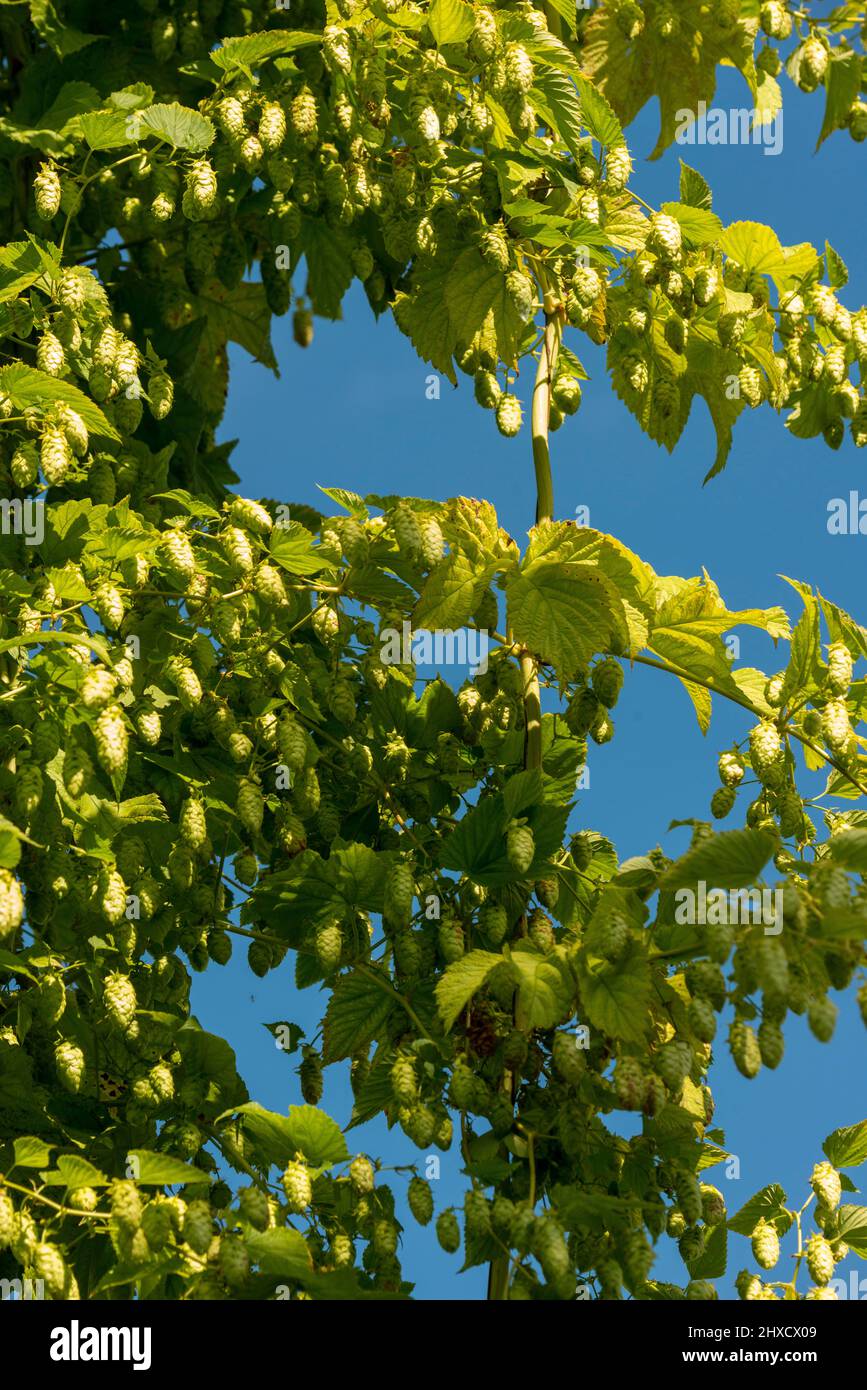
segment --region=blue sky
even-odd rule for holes
[[[848,439],[839,452],[791,437],[771,409],[743,413],[727,470],[704,488],[701,482],[714,457],[713,430],[700,402],[673,457],[649,442],[609,388],[602,353],[576,332],[569,341],[591,375],[578,416],[553,437],[556,510],[564,518],[587,504],[592,525],[619,537],[662,574],[694,575],[706,567],[731,608],[782,604],[796,618],[798,599],[778,575],[812,581],[830,598],[863,620],[866,537],[828,535],[828,502],[860,487],[866,497],[865,461]],[[317,483],[380,493],[401,492],[440,499],[462,494],[489,498],[509,532],[522,542],[536,506],[527,430],[513,442],[499,438],[491,415],[475,406],[466,378],[456,392],[443,380],[439,401],[425,399],[428,368],[387,318],[376,324],[360,291],[351,292],[340,324],[317,322],[314,346],[303,352],[292,343],[289,320],[274,321],[280,381],[236,351],[223,438],[240,438],[233,458],[244,494],[318,504]],[[851,280],[842,297],[854,309],[865,301],[863,153],[842,133],[812,154],[821,121],[821,97],[804,97],[787,82],[783,152],[771,157],[755,146],[675,147],[654,165],[645,160],[656,139],[656,115],[648,109],[628,133],[636,164],[633,186],[651,205],[677,197],[679,155],[703,172],[714,192],[714,208],[725,223],[745,219],[770,223],[785,244],[829,241],[849,264]],[[807,1180],[827,1132],[865,1117],[864,1030],[851,992],[842,998],[837,1035],[829,1046],[817,1044],[801,1018],[786,1022],[787,1054],[780,1069],[748,1083],[734,1071],[723,1041],[711,1076],[718,1118],[742,1170],[736,1182],[710,1171],[733,1212],[766,1182],[779,1181],[799,1207],[808,1193]],[[623,858],[660,844],[672,854],[685,848],[687,831],[665,832],[670,820],[707,816],[718,752],[747,731],[739,714],[718,708],[706,739],[700,734],[684,691],[662,673],[640,668],[629,672],[616,714],[616,738],[592,757],[590,789],[581,795],[573,820],[610,836]],[[252,1095],[277,1111],[301,1100],[293,1062],[279,1053],[262,1024],[279,1018],[310,1024],[325,1001],[294,991],[291,961],[261,982],[251,975],[240,950],[231,966],[195,978],[194,1005],[202,1024],[229,1037]],[[484,1270],[455,1277],[460,1261],[441,1253],[431,1229],[421,1233],[407,1214],[402,1257],[419,1299],[483,1297]],[[394,1164],[423,1158],[402,1135],[375,1124],[357,1133],[356,1145]],[[436,1209],[460,1199],[465,1186],[456,1149],[443,1157]],[[767,637],[743,630],[742,659],[770,671],[785,663]],[[323,1104],[344,1124],[352,1104],[345,1077],[330,1069]],[[734,73],[723,72],[716,104],[728,108],[750,104],[745,86]],[[685,1283],[686,1274],[671,1242],[662,1242],[656,1275]],[[747,1241],[731,1236],[730,1273],[750,1262]],[[733,1297],[731,1281],[722,1282],[721,1296]],[[518,389],[528,399],[526,375]]]

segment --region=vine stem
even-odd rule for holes
[[[549,424],[552,382],[555,373],[561,334],[561,320],[549,297],[547,286],[543,286],[546,292],[545,330],[540,346],[539,359],[532,400],[532,448],[537,490],[536,524],[553,519],[554,501],[549,442]],[[537,660],[528,652],[522,651],[520,655],[525,726],[524,769],[540,768],[542,763],[542,727],[540,686]],[[508,1297],[511,1258],[510,1252],[490,1261],[487,1297],[489,1301],[505,1301]],[[516,1077],[511,1073],[506,1073],[505,1086],[510,1100],[514,1100]],[[526,1023],[516,997],[514,1016],[515,1026],[521,1030]]]
[[[702,687],[739,705],[761,720],[768,717],[746,697],[739,696],[730,691],[722,689],[712,681],[694,675],[670,663],[638,654],[632,654],[629,658],[631,662],[643,665],[674,675],[683,680]],[[863,795],[867,795],[867,789],[846,767],[838,758],[819,747],[808,737],[787,720],[782,731],[798,741],[835,770]]]

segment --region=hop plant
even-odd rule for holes
[[[697,304],[703,307],[709,305],[717,296],[720,286],[720,279],[718,269],[713,265],[699,267],[693,279],[693,295]]]
[[[188,1204],[184,1214],[182,1231],[184,1241],[196,1254],[203,1255],[209,1250],[213,1236],[213,1222],[210,1207],[204,1200],[196,1199]]]
[[[607,657],[596,664],[592,671],[591,680],[593,691],[602,705],[609,710],[616,705],[623,683],[624,676],[621,664],[614,657]]]
[[[124,1031],[128,1029],[135,1017],[138,1005],[135,989],[129,977],[119,972],[112,972],[105,977],[103,989],[103,1002],[109,1019]]]
[[[314,947],[318,961],[326,973],[331,973],[339,966],[343,951],[343,937],[339,923],[333,922],[327,922],[317,926],[314,942]]]
[[[39,444],[40,464],[45,481],[51,486],[60,485],[64,480],[72,462],[72,453],[66,433],[61,427],[49,424],[42,431]]]
[[[751,764],[760,781],[768,785],[772,785],[779,780],[782,766],[782,740],[776,725],[769,720],[764,720],[751,731],[749,742]]]
[[[150,379],[148,389],[148,402],[150,410],[155,420],[160,421],[166,418],[172,409],[174,398],[174,385],[170,377],[164,372],[155,372]]]
[[[307,758],[307,738],[305,732],[293,717],[287,716],[280,720],[277,730],[277,739],[278,749],[281,761],[293,771],[299,771],[303,768]]]
[[[578,1048],[576,1037],[567,1033],[557,1032],[554,1037],[552,1048],[552,1061],[555,1069],[561,1078],[567,1085],[578,1086],[586,1072],[586,1062],[583,1052]]]
[[[813,91],[824,78],[829,65],[829,50],[818,36],[811,34],[800,50],[799,84],[804,90]]]
[[[763,32],[772,38],[783,39],[788,37],[792,29],[792,20],[785,5],[782,0],[766,0],[766,3],[762,4],[760,12],[760,21]]]
[[[628,1110],[639,1110],[643,1108],[647,1085],[647,1075],[636,1058],[624,1057],[618,1061],[614,1075],[614,1085],[619,1105]]]
[[[828,663],[828,685],[834,696],[846,696],[852,680],[853,668],[852,656],[847,646],[842,643],[834,643],[829,650]]]
[[[24,914],[24,902],[20,886],[16,877],[7,868],[0,868],[0,941],[5,941],[14,936],[21,924]]]
[[[58,1076],[64,1088],[74,1094],[78,1093],[81,1089],[85,1073],[85,1057],[83,1051],[76,1043],[69,1039],[62,1039],[55,1045],[54,1058]]]
[[[504,58],[505,77],[507,86],[511,91],[523,94],[529,91],[533,84],[534,78],[534,68],[532,60],[524,47],[518,43],[509,43],[506,48]]]
[[[103,916],[110,924],[115,925],[124,917],[126,908],[126,885],[121,875],[114,869],[109,869],[101,876],[98,889],[99,895],[99,908]]]
[[[207,826],[205,810],[202,803],[198,798],[190,797],[185,800],[181,808],[178,825],[181,840],[193,850],[198,852],[207,842]]]
[[[407,864],[400,862],[395,864],[389,869],[386,880],[384,894],[384,909],[387,919],[398,925],[408,922],[411,916],[415,887],[411,870]]]
[[[752,408],[758,407],[764,399],[765,387],[764,379],[760,370],[751,364],[745,364],[740,368],[738,380],[741,398]]]
[[[762,1220],[755,1228],[751,1240],[753,1255],[756,1261],[762,1269],[767,1270],[773,1269],[779,1261],[780,1255],[780,1244],[778,1234],[773,1224]]]
[[[200,220],[208,217],[216,211],[218,189],[217,176],[212,166],[206,158],[200,158],[193,161],[186,175],[186,185],[183,200],[183,208],[185,215],[193,220]]]
[[[413,1176],[410,1181],[407,1194],[408,1202],[412,1214],[418,1223],[423,1226],[428,1225],[432,1218],[434,1209],[433,1195],[430,1185],[421,1177]]]
[[[52,332],[46,331],[41,337],[37,346],[36,357],[36,366],[42,371],[51,376],[58,377],[63,374],[66,364],[66,355],[62,344]]]
[[[815,1164],[811,1175],[810,1184],[818,1203],[823,1207],[829,1210],[835,1210],[839,1205],[842,1194],[842,1185],[840,1175],[836,1168],[826,1160]]]
[[[810,1001],[807,1012],[808,1022],[811,1031],[820,1042],[829,1042],[835,1030],[838,1013],[837,1005],[827,996],[821,996]]]
[[[522,410],[520,400],[515,396],[508,393],[502,393],[496,405],[496,423],[501,434],[508,438],[513,438],[519,433],[522,423]]]
[[[679,260],[682,250],[682,235],[680,225],[674,218],[664,213],[656,213],[651,216],[647,242],[648,248],[663,259],[673,262]]]
[[[251,834],[257,834],[261,830],[264,814],[264,800],[261,790],[256,783],[246,779],[241,783],[236,800],[236,812],[241,823]]]
[[[349,1178],[355,1192],[363,1196],[371,1193],[374,1189],[375,1178],[373,1166],[367,1156],[359,1154],[350,1162],[349,1173]]]
[[[821,727],[823,737],[828,747],[834,751],[839,751],[845,748],[849,742],[851,731],[848,710],[844,700],[834,699],[827,704],[822,712]]]
[[[507,858],[512,868],[519,874],[525,874],[529,869],[535,856],[535,841],[531,827],[525,823],[518,821],[512,821],[507,828],[506,843]]]
[[[303,1098],[308,1105],[317,1105],[321,1099],[323,1087],[322,1065],[320,1055],[312,1048],[306,1047],[299,1068],[299,1077]]]
[[[446,1253],[453,1254],[459,1249],[461,1240],[460,1228],[456,1214],[453,1210],[449,1209],[440,1213],[436,1223],[436,1230],[437,1238],[441,1247]]]
[[[711,800],[711,814],[716,819],[723,819],[730,813],[734,806],[736,799],[736,788],[732,786],[723,786],[716,790]]]
[[[289,1209],[292,1213],[300,1214],[308,1208],[312,1201],[312,1186],[309,1170],[303,1162],[292,1161],[288,1164],[282,1176],[281,1180]]]
[[[828,1241],[821,1234],[817,1233],[810,1237],[806,1245],[806,1259],[808,1271],[815,1285],[822,1287],[828,1284],[833,1276],[835,1263],[834,1254]]]
[[[579,265],[574,272],[571,282],[571,290],[580,305],[590,308],[602,294],[602,282],[599,272],[591,266]]]
[[[60,179],[56,171],[46,163],[42,163],[34,179],[34,189],[36,209],[39,217],[44,221],[51,221],[56,215],[60,208],[62,192]]]
[[[126,724],[120,705],[109,705],[99,713],[94,730],[94,735],[99,761],[103,768],[112,776],[121,774],[126,770],[128,755],[128,736]]]
[[[761,1054],[756,1033],[749,1025],[740,1020],[736,1020],[731,1025],[729,1031],[729,1048],[737,1069],[748,1079],[754,1078],[761,1069]]]
[[[628,148],[625,143],[612,145],[606,152],[606,181],[611,192],[616,193],[622,191],[626,186],[632,173],[632,161]]]

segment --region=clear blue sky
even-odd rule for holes
[[[715,451],[710,420],[700,402],[673,458],[647,440],[609,388],[602,353],[574,332],[571,340],[591,376],[579,415],[553,437],[557,515],[571,517],[577,505],[589,505],[592,525],[617,536],[663,574],[693,575],[706,566],[731,608],[782,604],[797,617],[797,599],[779,574],[809,580],[862,621],[867,615],[864,578],[867,538],[828,535],[827,502],[860,487],[866,497],[865,458],[847,441],[839,452],[791,437],[770,408],[742,415],[726,473],[701,487]],[[460,494],[489,498],[503,523],[519,541],[532,521],[535,502],[527,431],[514,442],[499,438],[490,415],[476,406],[465,378],[456,392],[444,381],[438,402],[424,396],[429,371],[388,318],[376,324],[361,292],[352,292],[340,324],[317,323],[315,343],[306,353],[293,344],[288,320],[274,321],[280,381],[236,351],[223,438],[240,438],[234,457],[242,494],[318,504],[317,483],[380,493],[401,492],[441,499]],[[839,133],[814,156],[822,99],[804,97],[785,81],[785,147],[776,158],[753,146],[673,148],[655,165],[645,160],[656,139],[656,116],[648,110],[628,134],[637,166],[632,186],[651,204],[676,198],[680,153],[706,176],[723,222],[746,219],[770,223],[785,244],[829,241],[848,262],[852,281],[842,297],[854,309],[865,301],[863,151]],[[734,1071],[723,1040],[711,1079],[729,1150],[741,1158],[738,1182],[710,1174],[733,1212],[766,1182],[780,1181],[799,1206],[825,1134],[864,1117],[864,1033],[852,992],[842,997],[837,1036],[828,1047],[815,1042],[801,1018],[786,1022],[787,1054],[780,1069],[748,1083]],[[661,673],[640,668],[628,674],[617,712],[615,741],[593,755],[590,790],[583,794],[572,819],[614,839],[622,859],[660,844],[671,853],[685,848],[685,830],[665,833],[670,820],[707,816],[717,753],[746,731],[741,717],[717,708],[708,738],[701,737],[684,691]],[[278,1111],[301,1100],[294,1062],[277,1052],[262,1023],[283,1018],[310,1025],[325,1001],[293,990],[292,958],[262,982],[251,975],[240,950],[231,966],[195,978],[194,1005],[202,1025],[229,1036],[252,1096]],[[484,1270],[455,1277],[461,1260],[442,1255],[431,1228],[421,1233],[407,1213],[402,1258],[419,1298],[474,1299],[484,1294]],[[423,1157],[400,1132],[375,1123],[350,1135],[350,1143],[397,1164]],[[444,1159],[436,1208],[460,1200],[465,1187],[456,1146]],[[329,1069],[323,1105],[345,1124],[352,1101],[343,1068]],[[773,672],[780,663],[768,638],[743,631],[742,659]],[[655,1274],[684,1283],[687,1276],[671,1242],[663,1240]],[[716,105],[749,105],[745,85],[725,71]],[[749,1262],[748,1242],[731,1236],[730,1274]],[[721,1295],[735,1296],[728,1280]]]

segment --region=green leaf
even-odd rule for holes
[[[831,49],[831,59],[825,80],[826,101],[823,121],[817,144],[817,150],[830,134],[846,125],[848,114],[853,104],[859,98],[862,76],[862,59],[860,53],[844,50],[839,46]]]
[[[0,830],[0,867],[13,870],[20,860],[21,854],[20,838],[12,830],[4,828]]]
[[[444,1028],[448,1031],[474,994],[480,990],[493,970],[505,964],[501,955],[481,950],[473,950],[448,966],[439,980],[435,991],[438,1009]]]
[[[848,283],[849,273],[846,264],[842,258],[826,240],[825,247],[825,256],[828,281],[831,286],[836,289],[842,288]]]
[[[524,324],[506,287],[506,277],[498,268],[486,262],[475,247],[469,247],[460,253],[444,280],[444,294],[449,316],[451,333],[455,343],[468,343],[482,326],[488,315],[492,313],[499,354],[507,364],[516,361]]]
[[[127,1164],[132,1175],[139,1184],[146,1186],[165,1186],[207,1184],[210,1180],[208,1174],[197,1168],[169,1155],[141,1149],[128,1151]]]
[[[716,242],[722,234],[723,225],[718,216],[707,209],[683,203],[665,202],[660,209],[676,220],[680,225],[685,242],[689,246],[697,247]]]
[[[578,563],[547,561],[543,558],[523,565],[507,583],[508,623],[514,638],[554,666],[560,679],[569,679],[592,654],[609,646],[617,620],[618,597],[607,579],[598,570]]]
[[[111,1180],[87,1160],[77,1155],[64,1155],[58,1158],[55,1170],[42,1172],[40,1176],[47,1185],[65,1186],[68,1190],[82,1187],[97,1187],[109,1185]]]
[[[135,142],[136,136],[134,123],[130,121],[130,113],[118,110],[88,111],[79,116],[77,124],[83,138],[88,146],[95,151],[99,151],[122,147]]]
[[[325,487],[317,485],[321,492],[344,509],[351,515],[364,521],[369,515],[369,510],[364,500],[359,494],[341,487]]]
[[[321,43],[321,32],[273,30],[224,40],[223,45],[208,54],[210,61],[227,73],[235,69],[250,70],[258,66],[267,59],[294,51],[299,48]]]
[[[846,1204],[839,1207],[839,1223],[838,1232],[839,1236],[850,1248],[855,1254],[867,1260],[867,1207],[850,1205]]]
[[[323,1059],[327,1064],[349,1057],[367,1045],[378,1035],[396,1004],[391,985],[386,977],[382,976],[383,984],[378,984],[366,974],[354,971],[339,977],[329,999],[323,1025]]]
[[[591,969],[582,965],[579,975],[580,997],[588,1019],[592,1026],[612,1037],[632,1041],[644,1040],[650,1022],[648,1011],[651,984],[648,963],[641,949],[632,944],[618,961],[599,965]]]
[[[276,363],[270,337],[271,315],[261,284],[243,282],[230,291],[218,280],[211,280],[193,299],[205,321],[205,328],[200,342],[197,362],[203,365],[211,363],[223,353],[227,341],[235,342],[244,348],[253,358],[276,371]]]
[[[58,644],[87,646],[103,660],[109,661],[108,646],[102,634],[93,632],[65,630],[65,631],[45,630],[34,634],[18,635],[0,640],[0,653],[29,646],[40,646]]]
[[[698,1259],[688,1264],[688,1268],[691,1279],[716,1279],[725,1276],[727,1261],[727,1229],[724,1223],[711,1228],[703,1249]]]
[[[349,1153],[344,1136],[336,1122],[322,1110],[310,1105],[289,1106],[289,1131],[296,1149],[300,1151],[311,1166],[323,1168],[348,1159]]]
[[[867,1119],[854,1125],[837,1129],[826,1138],[822,1146],[828,1160],[837,1168],[855,1167],[867,1160]]]
[[[585,77],[577,77],[576,82],[580,95],[584,124],[591,135],[604,147],[609,147],[623,142],[623,129],[609,101],[591,80]]]
[[[660,881],[660,887],[665,890],[673,890],[694,885],[700,881],[716,888],[736,888],[754,885],[763,868],[778,847],[779,839],[773,831],[754,829],[735,829],[710,836],[701,841],[667,869]]]
[[[456,547],[435,565],[425,582],[412,617],[413,629],[454,631],[464,627],[472,617],[497,567],[497,561],[484,562],[473,558]]]
[[[600,1192],[582,1191],[573,1186],[558,1185],[553,1188],[552,1199],[555,1208],[570,1229],[589,1230],[601,1234],[609,1230],[623,1229],[629,1225],[634,1217],[640,1210],[640,1205],[637,1201]]]
[[[278,1279],[301,1279],[312,1270],[311,1257],[303,1236],[300,1232],[290,1228],[278,1228],[261,1232],[247,1232],[244,1238],[251,1261],[257,1266],[260,1273]]]
[[[215,140],[215,130],[211,121],[198,112],[174,102],[170,104],[155,104],[135,113],[131,118],[134,127],[143,133],[149,133],[170,144],[176,149],[182,149],[192,152],[200,152],[208,148]]]
[[[30,406],[44,407],[47,403],[63,402],[76,410],[91,433],[117,442],[121,438],[101,410],[84,392],[65,380],[59,380],[35,368],[17,362],[0,369],[0,389],[9,395],[16,410],[23,410]]]
[[[464,0],[433,0],[427,15],[427,23],[436,44],[440,47],[449,44],[463,43],[472,33],[475,20],[473,7]]]
[[[550,858],[561,847],[569,810],[568,806],[536,805],[529,810],[528,820],[533,832],[536,852],[533,863],[526,874],[518,873],[510,864],[506,855],[505,828],[508,817],[502,795],[486,798],[463,817],[456,828],[443,844],[441,855],[443,867],[462,871],[478,883],[491,887],[517,882],[528,877],[539,877]]]
[[[43,249],[35,240],[29,240],[10,243],[0,249],[0,303],[13,299],[46,274],[46,254],[48,248]],[[59,273],[59,259],[55,264]]]
[[[13,1145],[14,1158],[13,1167],[44,1168],[50,1161],[52,1147],[43,1140],[33,1136],[24,1136],[15,1139]]]
[[[783,96],[781,87],[776,78],[767,73],[760,73],[758,86],[756,92],[753,111],[752,129],[755,130],[760,127],[771,126],[783,108]],[[773,150],[766,149],[765,153],[773,153]]]
[[[851,827],[832,837],[828,843],[828,851],[832,859],[843,867],[858,873],[867,873],[867,828]]]
[[[744,1236],[751,1237],[757,1225],[763,1220],[774,1225],[781,1236],[790,1228],[793,1218],[786,1208],[787,1195],[779,1184],[771,1184],[760,1190],[727,1222],[728,1229]]]
[[[313,539],[309,531],[299,523],[291,521],[287,524],[274,527],[270,534],[269,548],[272,559],[291,574],[299,576],[309,576],[320,572],[333,562],[322,558],[313,543]]]
[[[720,243],[722,250],[749,272],[753,271],[771,276],[779,290],[786,288],[813,268],[817,259],[816,249],[807,243],[791,248],[783,248],[775,232],[770,228],[759,223],[740,221],[732,224],[724,230]]]
[[[400,292],[396,295],[392,307],[393,316],[399,328],[410,340],[419,356],[444,375],[455,386],[457,382],[452,356],[459,341],[458,329],[454,326],[445,294],[450,269],[448,265],[435,265],[415,273],[410,293]]]
[[[552,69],[536,73],[531,99],[540,94],[553,120],[554,129],[573,157],[577,158],[581,148],[586,142],[582,120],[582,109],[574,79],[566,74]]]
[[[540,953],[527,942],[518,942],[510,955],[510,965],[517,976],[518,984],[517,1008],[522,1027],[526,1029],[552,1027],[573,1012],[576,990],[562,947],[547,955]]]
[[[84,34],[67,22],[65,16],[61,19],[50,0],[29,0],[30,15],[35,29],[51,48],[58,58],[62,59],[72,55],[97,41],[97,36]]]
[[[680,159],[680,203],[709,212],[712,206],[712,192],[702,174]]]
[[[329,226],[327,222],[318,218],[307,218],[304,223],[302,241],[308,269],[308,291],[315,313],[327,318],[338,320],[341,316],[341,303],[354,275],[351,257],[353,243],[344,228]]]
[[[290,1107],[286,1116],[267,1110],[253,1101],[234,1108],[232,1112],[241,1116],[243,1126],[269,1163],[283,1167],[300,1152],[312,1167],[324,1168],[349,1157],[344,1137],[336,1122],[316,1107],[304,1105]]]

